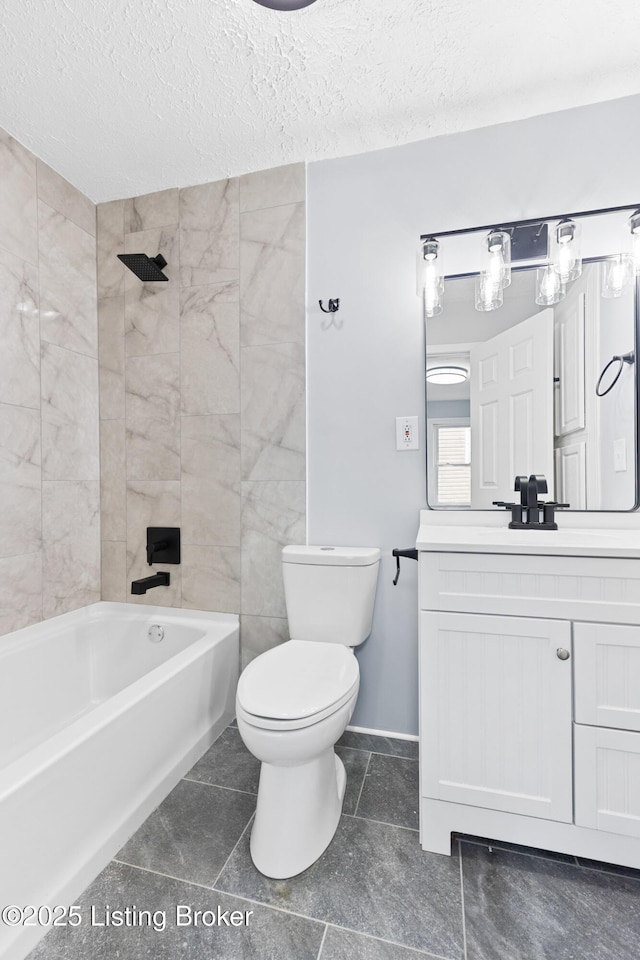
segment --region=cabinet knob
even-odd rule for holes
[[[558,659],[565,661],[570,658],[570,654],[569,650],[559,647],[556,652]]]

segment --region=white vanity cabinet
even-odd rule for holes
[[[465,552],[462,541],[447,551],[443,542],[424,550],[420,542],[420,753],[421,841],[424,849],[449,854],[452,832],[471,834],[640,867],[640,558],[540,555],[509,553]],[[543,538],[546,533],[532,532],[527,536]]]

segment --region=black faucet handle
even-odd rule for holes
[[[514,486],[514,490],[519,493],[523,487],[523,484],[527,482],[528,477],[519,475],[515,477]]]
[[[154,552],[167,549],[170,543],[165,539],[152,542],[147,542],[147,546],[146,548],[148,565],[152,565]]]
[[[537,492],[546,494],[548,491],[548,486],[546,478],[544,475],[535,475],[531,474],[529,478],[529,483],[533,482],[536,484]]]

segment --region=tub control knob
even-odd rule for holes
[[[154,624],[149,627],[148,634],[150,640],[156,643],[162,641],[164,637],[164,628],[160,625]]]
[[[570,653],[567,649],[563,648],[557,648],[556,652],[558,659],[565,661],[570,658]]]

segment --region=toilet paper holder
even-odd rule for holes
[[[392,582],[394,586],[397,585],[400,574],[400,558],[402,557],[418,561],[418,550],[414,548],[402,549],[395,548],[392,550],[392,554],[396,559],[396,575]]]

